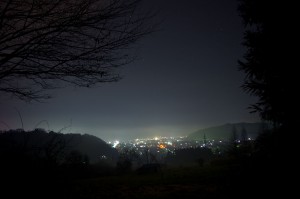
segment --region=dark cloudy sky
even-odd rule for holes
[[[116,83],[104,84],[92,89],[84,89],[72,88],[57,90],[53,93],[55,98],[42,104],[36,103],[29,104],[4,97],[0,97],[0,128],[4,130],[8,128],[5,123],[11,128],[21,128],[22,126],[16,108],[22,115],[25,130],[30,130],[37,127],[48,129],[46,122],[37,123],[43,120],[47,120],[50,130],[58,131],[67,125],[72,125],[61,132],[87,133],[95,135],[106,140],[121,139],[128,139],[138,137],[147,137],[163,135],[185,135],[201,128],[227,123],[240,122],[254,122],[259,120],[257,115],[249,114],[247,108],[251,103],[255,102],[255,98],[250,97],[241,90],[244,74],[238,70],[237,60],[241,58],[245,50],[241,45],[243,34],[243,26],[236,10],[237,0],[191,0],[185,1],[163,0],[151,0],[146,3],[150,7],[161,10],[157,18],[162,19],[161,30],[143,39],[137,49],[137,61],[121,69],[120,72],[124,79]]]

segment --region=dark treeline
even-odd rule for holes
[[[176,150],[175,149],[174,154],[169,153],[166,158],[166,162],[168,165],[177,166],[185,166],[189,165],[191,166],[196,165],[203,166],[213,159],[215,155],[212,151],[211,149],[204,147],[202,148],[189,148]]]
[[[111,173],[111,168],[117,160],[118,156],[118,152],[102,140],[92,135],[68,134],[57,133],[52,131],[48,132],[42,129],[36,129],[32,131],[26,131],[20,129],[16,130],[11,130],[0,133],[0,149],[1,165],[0,163],[1,179],[5,184],[6,190],[11,191],[6,194],[21,194],[13,190],[21,190],[29,194],[28,197],[37,197],[41,194],[48,194],[40,196],[44,197],[51,196],[51,193],[62,193],[61,185],[73,180],[107,175]]]

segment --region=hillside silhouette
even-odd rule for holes
[[[243,129],[246,131],[248,137],[252,138],[250,139],[255,139],[259,134],[261,132],[266,128],[267,128],[267,124],[261,123],[230,123],[218,126],[214,126],[207,128],[201,129],[188,135],[187,139],[198,140],[203,140],[205,135],[206,139],[213,140],[231,140],[233,135],[233,131],[236,131],[237,135],[237,138],[240,140]]]
[[[56,159],[60,159],[64,158],[59,156],[67,156],[71,151],[77,151],[82,154],[87,156],[90,163],[95,163],[101,159],[105,159],[116,160],[118,155],[117,151],[104,141],[101,139],[95,136],[87,134],[67,134],[57,133],[52,131],[48,133],[42,129],[36,129],[32,131],[25,131],[18,129],[20,130],[12,130],[4,132],[0,134],[0,143],[2,152],[11,150],[15,150],[19,149],[36,157],[45,158],[50,155],[50,150],[57,155]]]
[[[2,174],[0,179],[5,183],[1,190],[0,196],[9,196],[12,198],[23,196],[34,198],[51,198],[70,194],[65,192],[66,186],[79,179],[85,179],[109,174],[110,168],[117,160],[118,156],[118,152],[108,144],[101,139],[91,135],[85,134],[65,134],[53,132],[47,132],[42,129],[36,129],[32,131],[25,131],[21,129],[11,130],[0,133],[0,155],[1,159],[0,170]]]

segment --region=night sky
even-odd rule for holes
[[[159,14],[155,17],[162,20],[158,31],[142,39],[135,50],[138,57],[136,61],[120,69],[120,73],[124,78],[118,82],[99,85],[95,88],[87,89],[70,87],[51,92],[54,98],[44,103],[26,103],[4,96],[0,97],[0,129],[4,130],[22,127],[16,108],[21,113],[25,130],[31,130],[35,128],[58,131],[67,126],[72,126],[61,131],[64,133],[88,133],[99,137],[107,141],[115,139],[126,139],[159,136],[170,136],[185,135],[201,128],[227,123],[240,122],[254,122],[259,121],[258,115],[250,114],[247,108],[249,104],[254,103],[256,99],[243,92],[241,88],[244,76],[243,72],[239,71],[237,60],[242,58],[245,48],[241,45],[244,31],[242,21],[237,12],[237,0],[191,0],[187,1],[161,0],[151,0],[146,3],[152,9],[159,9]],[[39,122],[45,119],[49,125],[45,122]]]

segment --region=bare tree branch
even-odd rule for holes
[[[29,101],[34,100],[38,101],[51,97],[44,91],[57,88],[66,83],[78,86],[89,87],[99,83],[118,81],[120,78],[115,69],[130,62],[132,58],[128,57],[126,50],[139,39],[152,31],[153,27],[147,24],[152,15],[148,13],[137,12],[142,0],[45,0],[1,0],[0,5],[0,92],[15,95],[18,99]]]

